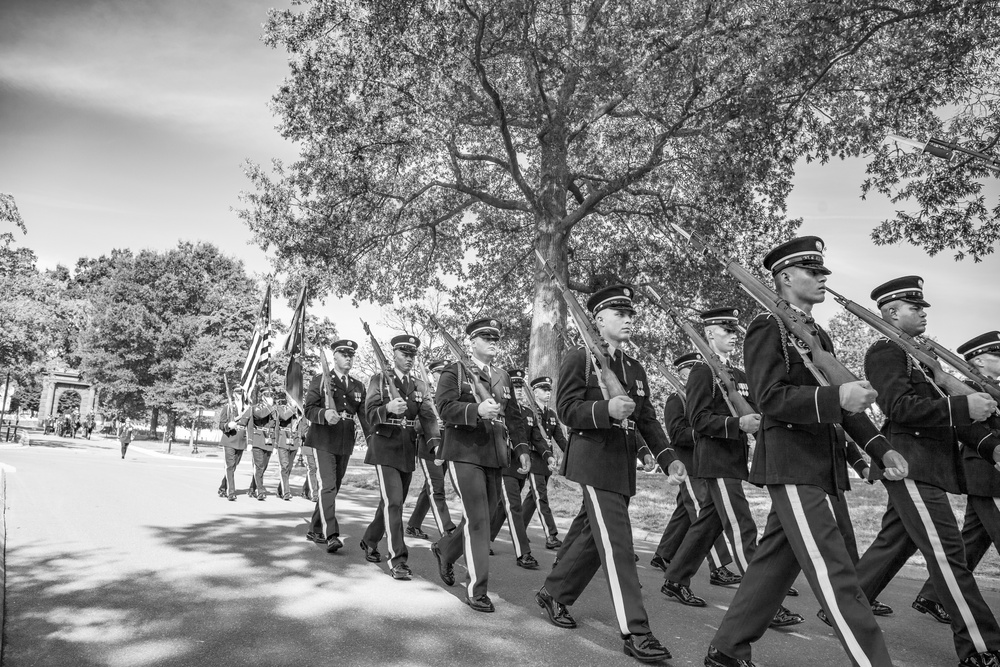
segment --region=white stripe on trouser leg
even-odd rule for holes
[[[686,489],[691,499],[696,514],[696,518],[701,514],[701,506],[697,498],[689,476],[685,476],[685,481]],[[713,562],[719,564],[721,567],[721,560],[714,545],[710,549],[710,556]]]
[[[811,562],[829,618],[841,631],[846,649],[852,658],[862,667],[870,667],[871,663],[847,623],[839,606],[827,565],[810,529],[797,487],[793,485],[784,485],[793,516]],[[832,505],[830,509],[833,516]]]
[[[529,474],[528,478],[531,486],[534,497],[536,512],[543,529],[547,535],[552,535],[557,533],[557,527],[553,525],[548,525],[542,507],[541,495],[540,495],[535,474]]]
[[[501,478],[501,494],[509,531],[515,551],[516,557],[520,558],[523,554],[522,544],[520,545],[515,527],[513,511],[507,491],[506,483]]]
[[[419,459],[422,469],[424,473],[426,490],[431,511],[440,534],[444,536],[445,530],[442,519],[437,508],[433,492],[433,488],[427,463],[425,459]]]
[[[721,477],[716,479],[719,486],[727,519],[730,526],[734,549],[744,575],[748,567],[748,563],[744,549],[740,525],[737,520],[725,482]]]
[[[464,496],[458,481],[458,477],[455,469],[455,465],[449,465],[448,469],[451,476],[453,484],[458,495],[463,514],[463,519],[464,525],[463,532],[464,554],[466,557],[466,564],[469,574],[469,581],[467,588],[469,599],[473,598],[474,585],[477,579],[477,575],[474,558],[472,556],[472,547],[469,514],[464,501]]]
[[[328,524],[323,501],[324,500],[323,495],[324,484],[322,479],[321,468],[317,460],[316,472],[317,480],[319,489],[316,491],[317,499],[317,505],[323,528],[323,536],[328,539],[330,536],[328,532]]]
[[[953,598],[966,625],[971,639],[978,653],[982,653],[988,650],[974,617],[948,561],[936,527],[914,481],[906,478],[904,481],[912,501],[917,510],[929,539],[934,555],[935,560],[942,574],[950,593]]]
[[[612,546],[607,530],[607,526],[600,507],[595,489],[589,486],[581,485],[584,490],[590,497],[599,534],[597,537],[599,541],[597,546],[604,551],[607,573],[613,604],[619,624],[621,634],[626,635],[631,634],[628,628],[627,619],[624,604],[624,598],[619,579]]]
[[[389,557],[389,564],[391,568],[394,564],[393,561],[396,557],[398,552],[393,542],[393,533],[390,518],[389,499],[385,484],[385,480],[383,466],[376,464],[376,470],[379,482],[380,491],[383,507],[383,511],[384,531],[386,535]],[[372,549],[377,545],[367,545]]]

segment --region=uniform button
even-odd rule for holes
[[[916,436],[920,436],[920,432],[919,431],[915,431],[914,434]]]
[[[785,426],[789,429],[793,429],[792,424],[788,424]]]

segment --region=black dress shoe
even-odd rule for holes
[[[996,651],[988,651],[965,658],[961,661],[957,667],[996,667],[1000,666],[1000,652]]]
[[[536,592],[535,599],[538,605],[543,608],[552,624],[560,628],[569,629],[576,628],[577,624],[570,614],[566,606],[558,602],[548,593],[547,589],[544,586]]]
[[[644,663],[650,663],[670,659],[672,654],[650,633],[645,634],[633,634],[625,638],[623,649],[624,653]]]
[[[893,609],[888,605],[877,600],[873,600],[871,603],[871,607],[872,611],[875,616],[888,616],[893,614]]]
[[[731,657],[718,651],[714,646],[710,646],[708,653],[704,661],[705,667],[755,667],[754,663],[749,660],[744,660]]]
[[[286,493],[281,496],[282,499],[286,501],[290,501],[292,499],[292,495],[290,493]]]
[[[824,610],[820,609],[817,613],[817,617],[828,626],[832,627],[832,624],[829,619]]]
[[[236,501],[237,498],[235,493],[229,495],[228,498],[229,501]]]
[[[550,536],[546,538],[545,548],[549,550],[555,550],[561,547],[563,542],[557,537]]]
[[[724,566],[711,571],[709,580],[711,585],[722,586],[739,585],[742,581],[742,576],[738,575],[734,573]]]
[[[494,556],[495,554],[494,549],[493,551],[492,546],[489,550],[489,554],[490,556]]]
[[[360,548],[364,551],[365,558],[368,562],[377,563],[381,562],[381,555],[376,546],[369,546],[363,539],[360,543]]]
[[[332,536],[327,538],[326,543],[326,551],[329,553],[334,553],[343,547],[343,543],[338,536]]]
[[[789,587],[788,591],[786,595],[791,597],[795,597],[799,596],[799,592],[793,587]]]
[[[640,558],[639,558],[638,554],[634,554],[634,558],[635,562],[639,562]]]
[[[414,537],[420,539],[429,540],[429,535],[423,531],[420,527],[407,526],[404,531],[406,536]]]
[[[769,625],[770,628],[780,628],[798,624],[804,622],[804,618],[799,614],[792,612],[783,606],[779,606],[779,608]]]
[[[466,597],[464,601],[474,610],[479,612],[490,613],[494,612],[495,608],[490,598],[486,595],[482,595],[471,598]]]
[[[661,588],[661,592],[668,597],[673,598],[685,605],[696,607],[705,607],[707,604],[705,600],[693,594],[688,586],[674,582],[666,581]]]
[[[540,566],[538,562],[529,552],[516,559],[516,565],[525,569],[536,569]]]
[[[314,531],[310,531],[306,533],[306,539],[312,542],[319,544],[326,544],[326,537],[322,534]]]
[[[438,563],[439,575],[443,582],[448,586],[452,586],[455,582],[455,578],[453,570],[453,565],[445,562],[441,553],[438,543],[434,542],[431,546],[431,550]]]
[[[940,603],[928,599],[918,595],[912,604],[912,608],[922,613],[928,614],[940,623],[947,624],[951,624],[951,618],[949,614]]]
[[[656,554],[650,561],[650,565],[655,568],[665,572],[669,564],[670,563]]]
[[[412,572],[406,563],[402,563],[390,568],[389,573],[395,580],[410,580],[412,576]]]
[[[218,488],[218,493],[219,497],[224,498],[228,496],[227,492],[225,488],[220,488],[219,490]]]

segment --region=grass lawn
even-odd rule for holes
[[[676,505],[677,487],[669,485],[663,473],[644,473],[640,470],[637,474],[637,493],[629,506],[633,528],[661,534]],[[852,479],[852,489],[847,496],[860,552],[864,553],[874,539],[879,529],[886,504],[887,495],[882,484],[869,485]],[[582,499],[580,486],[556,474],[549,481],[549,500],[551,509],[557,518],[572,518],[578,512]],[[363,464],[363,454],[359,457],[357,451],[345,478],[345,483],[356,487],[375,490],[379,487],[373,467]],[[759,531],[762,532],[770,506],[770,499],[766,491],[749,484],[743,484]],[[1000,577],[1000,557],[994,547],[987,554],[976,570],[977,574],[993,577]],[[966,503],[964,496],[949,496],[960,526],[963,521]],[[419,467],[413,474],[408,502],[412,504],[424,479]],[[449,501],[458,500],[449,480],[446,484]],[[918,552],[909,562],[913,565],[925,566],[923,559]]]

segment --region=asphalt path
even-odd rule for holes
[[[462,603],[464,567],[456,566],[459,583],[449,588],[439,580],[429,541],[409,539],[410,564],[417,576],[407,583],[391,580],[384,565],[366,563],[357,543],[379,500],[376,492],[345,487],[337,504],[345,550],[333,555],[303,539],[312,505],[302,498],[226,501],[215,494],[223,470],[221,461],[160,454],[135,444],[123,461],[115,441],[50,440],[27,447],[0,446],[0,463],[7,472],[7,615],[4,666],[124,666],[419,665],[636,665],[623,655],[605,578],[599,573],[572,611],[581,626],[569,632],[550,625],[532,598],[554,560],[535,521],[529,531],[540,570],[518,569],[505,529],[491,561],[490,594],[498,610],[492,614],[476,613]],[[708,585],[706,568],[695,579],[693,589],[710,602],[708,608],[692,610],[661,595],[662,574],[647,565],[656,543],[638,538],[639,571],[653,632],[674,653],[669,665],[701,665],[708,644],[734,594],[732,590]],[[880,598],[897,609],[894,616],[880,620],[895,664],[901,667],[956,665],[950,629],[908,608],[921,582],[898,577]],[[754,658],[760,667],[849,664],[831,630],[814,617],[818,606],[803,577],[799,577],[800,598],[789,598],[786,605],[807,617],[805,623],[783,631],[769,631],[755,647]],[[247,456],[238,471],[238,485],[245,490],[252,468]],[[995,613],[999,607],[996,591],[984,591]],[[275,460],[266,483],[270,490],[276,486]]]

